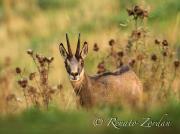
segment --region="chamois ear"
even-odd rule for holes
[[[67,59],[68,55],[68,54],[62,43],[59,45],[59,49],[61,56],[65,59],[63,60]]]
[[[83,59],[87,56],[88,50],[88,43],[86,42],[84,42],[84,44],[80,53],[80,55]]]

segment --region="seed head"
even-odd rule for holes
[[[144,56],[141,54],[140,53],[137,57],[137,61],[138,60],[140,61],[144,59]]]
[[[96,42],[93,47],[93,50],[96,52],[100,51],[99,50],[99,48]]]
[[[148,11],[144,10],[143,15],[144,17],[148,17]]]
[[[179,60],[175,60],[174,63],[174,67],[177,68],[179,67],[180,63],[180,61]]]
[[[33,53],[32,49],[28,49],[27,52],[27,54],[32,55],[33,55]]]
[[[51,89],[47,92],[50,94],[55,94],[56,91],[53,89]]]
[[[154,54],[152,54],[151,59],[153,61],[157,61],[157,56]]]
[[[167,56],[167,52],[165,51],[161,54],[165,57]]]
[[[29,86],[28,89],[28,93],[31,94],[36,94],[37,92],[36,88],[32,86]]]
[[[34,72],[32,73],[30,73],[29,76],[29,80],[33,80],[35,77],[36,73]]]
[[[26,88],[28,83],[28,80],[24,78],[23,78],[19,80],[18,79],[18,83],[22,88]]]
[[[21,73],[21,69],[18,67],[16,67],[16,73],[19,74]]]
[[[88,44],[87,40],[86,42],[85,40],[84,44]]]
[[[57,89],[62,90],[63,86],[62,84],[58,84],[57,87]]]
[[[120,60],[119,67],[121,67],[125,64],[121,61]]]
[[[133,58],[129,63],[129,64],[132,68],[136,62],[135,58],[134,60]]]
[[[10,94],[6,97],[6,101],[18,100],[17,99],[15,94],[14,94]]]
[[[99,63],[97,67],[98,69],[97,73],[100,74],[98,73],[102,73],[106,71],[105,65],[103,60],[102,62]]]
[[[160,41],[157,39],[155,39],[154,43],[158,45],[159,43],[160,45]]]
[[[46,59],[48,63],[52,63],[52,62],[54,59],[54,57],[50,57],[46,58]]]
[[[134,8],[134,11],[137,16],[142,16],[143,15],[143,11],[137,4]]]
[[[123,57],[124,56],[124,52],[122,51],[120,51],[116,54],[120,57]]]
[[[163,40],[162,42],[163,46],[168,46],[168,41],[167,40]]]
[[[129,9],[127,9],[127,12],[129,16],[133,16],[134,14],[133,10]]]
[[[109,42],[109,45],[112,46],[115,44],[115,40],[113,39],[112,38]]]
[[[40,59],[40,55],[38,54],[36,54],[36,58],[39,60]]]

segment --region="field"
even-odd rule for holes
[[[82,0],[1,0],[0,3],[0,104],[0,133],[57,133],[61,132],[66,133],[117,133],[121,132],[136,133],[143,133],[148,131],[148,133],[170,133],[170,131],[180,131],[179,127],[180,121],[179,115],[180,111],[180,106],[179,102],[180,96],[180,30],[180,4],[179,0],[132,0],[128,1],[124,0]],[[134,110],[123,107],[121,104],[113,105],[102,105],[87,111],[79,107],[76,101],[76,96],[71,85],[65,68],[63,59],[59,52],[59,43],[66,44],[65,34],[68,33],[73,51],[75,51],[78,37],[78,33],[81,33],[81,44],[87,40],[89,47],[89,51],[85,63],[85,70],[87,74],[92,75],[106,71],[110,71],[128,64],[141,80],[143,85],[143,102],[141,110]],[[143,121],[144,118],[150,118],[154,121],[165,120],[171,122],[169,126],[159,127],[155,126],[145,127],[138,125],[134,127],[130,126],[121,126],[119,130],[114,124],[107,125],[109,120],[116,116],[120,120],[125,121],[132,120]],[[42,57],[46,61],[41,61]]]

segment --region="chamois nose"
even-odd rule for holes
[[[76,76],[79,74],[76,72],[71,72],[71,75],[75,77]]]

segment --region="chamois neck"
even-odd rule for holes
[[[75,82],[71,81],[71,83],[73,87],[77,97],[79,97],[79,102],[81,106],[88,108],[92,106],[92,99],[93,101],[92,97],[91,90],[90,88],[91,84],[88,76],[84,73],[83,77],[78,81]]]

